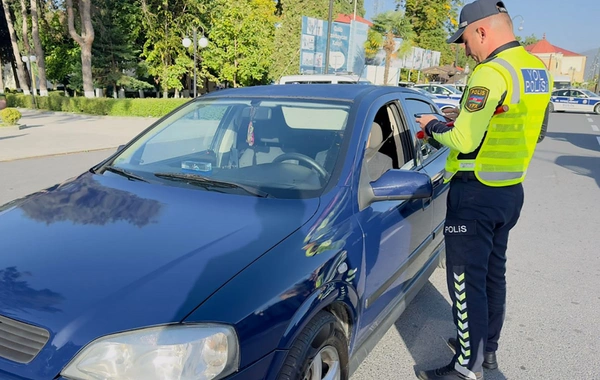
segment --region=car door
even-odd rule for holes
[[[363,311],[359,323],[359,341],[367,337],[370,328],[378,324],[399,301],[411,285],[431,253],[432,227],[432,209],[430,199],[416,199],[400,201],[384,201],[372,203],[363,209],[358,204],[357,217],[364,234],[366,275],[363,299]],[[423,168],[417,168],[413,147],[410,143],[410,130],[400,115],[401,109],[397,101],[392,101],[383,106],[378,113],[380,119],[382,112],[387,114],[393,133],[389,140],[397,159],[393,169],[398,170],[425,172]],[[368,186],[369,180],[365,164],[359,171],[361,186]],[[364,126],[369,129],[375,117],[371,115]],[[383,136],[389,135],[383,127]]]
[[[446,213],[446,198],[449,187],[449,184],[445,184],[443,180],[444,170],[447,157],[449,153],[449,149],[433,141],[419,140],[415,139],[415,144],[418,155],[418,165],[431,177],[434,191],[433,201],[433,232],[432,236],[433,240],[432,245],[435,247],[443,242],[443,229]],[[433,107],[429,101],[419,96],[410,94],[403,97],[403,105],[409,115],[431,113],[437,114],[437,110]],[[411,131],[411,136],[415,136],[421,129],[414,117],[409,117],[408,120]],[[443,116],[438,114],[438,118],[443,121],[445,120]]]
[[[564,110],[563,102],[564,100],[565,90],[557,90],[552,93],[551,100],[552,103],[555,111],[559,111]]]
[[[586,95],[582,92],[578,90],[571,90],[571,93],[575,101],[575,110],[581,112],[589,112],[591,111],[590,104],[589,100],[587,95]]]

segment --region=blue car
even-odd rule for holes
[[[438,266],[444,266],[444,226],[447,186],[441,179],[448,149],[414,138],[418,128],[413,114],[437,112],[432,100],[413,91],[383,86],[328,85],[266,86],[223,90],[191,101],[159,120],[104,161],[78,176],[0,207],[0,380],[180,379],[348,379],[386,331],[391,327]]]

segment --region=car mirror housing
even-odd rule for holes
[[[370,184],[372,192],[369,203],[393,200],[405,200],[429,198],[433,196],[433,186],[430,178],[427,174],[410,171],[393,169],[386,172],[377,180]]]

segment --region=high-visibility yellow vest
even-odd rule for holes
[[[547,107],[550,101],[552,88],[552,78],[542,61],[522,48],[518,47],[500,52],[496,57],[477,66],[475,70],[484,65],[498,71],[509,84],[504,102],[509,108],[508,112],[493,116],[478,154],[474,160],[458,159],[458,152],[454,152],[447,158],[445,177],[447,181],[458,171],[473,171],[478,180],[486,185],[496,187],[514,185],[522,182],[525,178],[527,170],[535,150]],[[470,87],[478,84],[469,84]]]

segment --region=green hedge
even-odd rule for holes
[[[56,93],[52,93],[47,97],[36,97],[37,108],[54,111],[82,113],[94,115],[126,116],[149,117],[161,117],[183,104],[187,103],[191,99],[163,99],[149,98],[123,99],[101,98],[70,97],[66,97]],[[32,97],[21,94],[6,94],[7,103],[7,107],[32,108]]]

